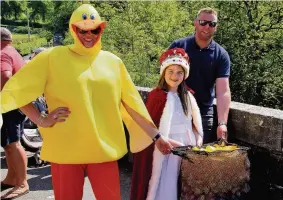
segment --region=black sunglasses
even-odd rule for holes
[[[198,20],[199,24],[202,26],[206,26],[208,23],[210,27],[216,27],[217,23],[218,22],[210,21],[202,20]]]
[[[101,32],[101,27],[98,27],[98,28],[91,30],[84,30],[77,28],[78,33],[83,34],[83,35],[88,33],[90,31],[92,34],[97,35]]]

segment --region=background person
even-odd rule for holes
[[[26,173],[27,169],[27,159],[25,151],[22,146],[20,142],[21,135],[23,134],[23,122],[25,118],[25,115],[21,113],[18,109],[14,108],[8,112],[3,114],[3,125],[1,129],[1,145],[4,149],[8,171],[7,175],[4,180],[1,181],[1,191],[11,188],[13,188],[5,194],[1,196],[1,199],[8,199],[18,197],[23,195],[29,192],[29,187],[27,181],[27,177]],[[7,29],[1,27],[1,91],[5,85],[10,78],[19,71],[21,67],[25,64],[23,59],[21,56],[12,45],[12,36],[11,32]]]

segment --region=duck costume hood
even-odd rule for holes
[[[56,123],[53,127],[44,128],[40,127],[40,132],[43,138],[43,145],[41,151],[41,159],[60,164],[74,164],[97,163],[108,162],[117,160],[125,155],[127,151],[126,140],[123,125],[123,120],[127,127],[130,135],[130,147],[132,152],[138,152],[142,150],[152,143],[151,139],[128,114],[123,106],[124,103],[135,111],[149,123],[154,126],[141,97],[131,79],[121,59],[115,55],[109,52],[101,50],[101,35],[105,26],[105,22],[101,20],[97,12],[91,5],[84,4],[75,10],[71,17],[69,26],[74,40],[74,44],[67,46],[59,46],[45,50],[39,54],[17,72],[5,85],[1,93],[1,112],[4,113],[21,107],[33,101],[42,94],[45,96],[49,112],[53,111],[59,107],[68,107],[71,113],[63,123]],[[77,28],[81,29],[79,34],[95,34],[86,36],[96,39],[89,48],[85,47],[78,36]]]
[[[69,29],[74,39],[74,44],[69,46],[71,50],[72,50],[81,55],[96,54],[100,49],[101,51],[101,36],[103,31],[105,27],[106,22],[101,20],[101,19],[98,13],[94,7],[88,4],[83,4],[78,8],[74,11],[70,19],[69,25]],[[78,28],[84,31],[89,31],[97,29],[101,28],[100,29],[97,39],[94,44],[92,48],[86,48],[82,43],[79,38],[77,34],[77,30]]]

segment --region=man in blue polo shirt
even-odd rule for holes
[[[195,34],[191,36],[174,41],[169,48],[169,49],[177,47],[185,49],[190,59],[190,74],[186,82],[189,87],[194,90],[195,94],[194,94],[201,111],[204,133],[204,143],[215,141],[217,135],[217,138],[223,138],[227,139],[227,121],[231,99],[230,86],[229,88],[230,65],[230,59],[226,50],[213,40],[213,36],[217,28],[217,12],[210,8],[205,8],[200,10],[194,22],[195,30]],[[217,134],[212,133],[213,123],[213,101],[216,96],[217,102],[217,109],[218,121]]]

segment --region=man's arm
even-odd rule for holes
[[[13,62],[11,58],[10,56],[9,58],[9,56],[5,54],[1,54],[1,92],[3,88],[7,81],[11,78],[13,74],[12,75],[13,68],[12,64]]]
[[[1,92],[3,88],[6,83],[12,76],[12,72],[10,71],[1,71]]]
[[[229,78],[227,77],[223,78],[217,78],[216,81],[216,91],[217,107],[218,119],[218,123],[223,123],[227,124],[229,111],[231,100],[231,96],[229,84]],[[227,132],[227,126],[225,125],[219,125],[217,129],[217,138],[223,138],[227,139],[227,136],[225,135]]]

